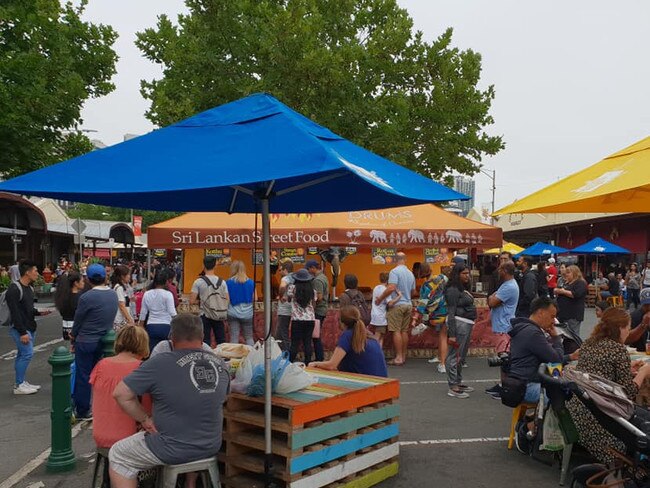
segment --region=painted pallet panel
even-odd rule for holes
[[[400,409],[398,404],[394,404],[366,412],[358,413],[349,417],[334,421],[325,423],[316,427],[308,428],[301,430],[294,431],[290,439],[290,449],[296,449],[328,439],[377,423],[399,416]]]
[[[378,449],[369,453],[358,456],[350,460],[312,475],[304,477],[300,479],[287,484],[287,488],[319,488],[341,480],[351,475],[369,468],[384,461],[394,458],[399,455],[399,443],[396,442],[387,446]]]
[[[351,439],[345,440],[317,451],[310,452],[291,459],[289,473],[292,475],[326,463],[389,439],[398,436],[399,432],[399,423],[395,423],[355,437]]]
[[[342,485],[341,488],[368,488],[377,484],[389,478],[398,474],[399,468],[399,464],[397,461],[378,468],[367,474],[354,479]]]

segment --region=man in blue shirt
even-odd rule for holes
[[[515,271],[515,264],[511,261],[507,261],[499,266],[498,270],[500,279],[502,283],[497,290],[497,291],[488,297],[488,305],[491,310],[491,320],[493,333],[497,336],[495,348],[497,354],[505,353],[509,351],[510,337],[508,333],[512,328],[511,319],[515,317],[517,306],[519,299],[519,288],[514,277]],[[496,385],[485,391],[498,399],[501,387]]]
[[[416,287],[415,284],[415,278],[413,274],[406,265],[406,256],[402,251],[396,254],[396,261],[397,265],[389,274],[388,284],[384,293],[375,300],[376,305],[380,305],[388,296],[392,295],[399,298],[395,305],[387,313],[388,331],[393,332],[393,342],[395,350],[395,358],[388,365],[401,365],[405,363],[409,336],[408,331],[411,323],[412,309],[412,303],[411,296]]]

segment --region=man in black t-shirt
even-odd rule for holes
[[[11,315],[11,324],[10,333],[16,345],[17,353],[15,360],[15,384],[13,390],[14,395],[25,395],[34,394],[40,389],[40,385],[32,385],[25,380],[26,372],[33,355],[34,339],[37,325],[34,316],[50,314],[50,311],[38,312],[34,307],[34,293],[32,285],[39,277],[38,270],[34,262],[23,260],[18,265],[20,279],[10,285],[6,292],[5,299]]]

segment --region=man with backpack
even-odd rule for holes
[[[214,332],[215,339],[217,344],[226,342],[225,337],[225,327],[224,322],[227,317],[228,306],[229,300],[227,286],[224,280],[214,274],[214,270],[216,263],[216,257],[212,256],[206,256],[203,261],[204,265],[204,274],[195,280],[191,290],[190,302],[191,306],[198,303],[200,307],[200,314],[204,329],[204,337],[203,339],[206,344],[211,345],[211,333]]]
[[[13,390],[13,395],[25,395],[34,394],[40,389],[40,385],[32,385],[25,380],[26,372],[33,355],[34,340],[37,326],[34,316],[41,315],[48,315],[50,311],[38,312],[34,307],[34,292],[32,285],[39,277],[38,270],[34,262],[23,260],[17,265],[20,276],[19,280],[10,284],[4,295],[4,302],[1,306],[10,313],[2,315],[9,315],[9,321],[6,325],[11,325],[10,333],[16,345],[17,353],[15,360],[15,384]]]
[[[358,290],[358,278],[353,274],[346,274],[344,277],[344,285],[346,288],[345,292],[339,296],[339,303],[341,308],[345,306],[354,306],[359,310],[361,319],[366,326],[370,325],[371,319],[371,312],[369,304],[366,301],[362,292]]]

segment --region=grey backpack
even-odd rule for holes
[[[16,285],[18,287],[20,296],[19,301],[22,301],[23,297],[23,293],[22,286],[18,286],[16,283],[12,282],[6,290],[0,294],[0,326],[10,326],[12,321],[11,320],[11,313],[8,305],[6,299],[6,295],[12,285]]]

